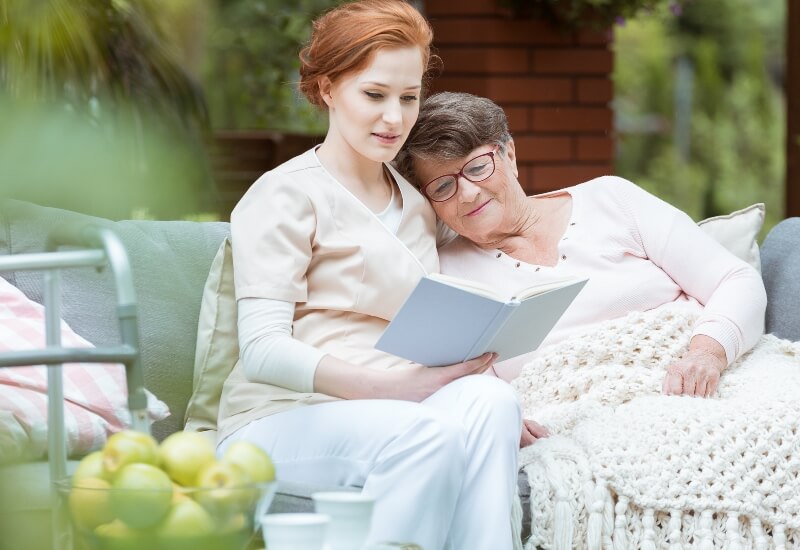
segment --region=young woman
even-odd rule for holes
[[[301,90],[310,102],[328,111],[329,129],[323,144],[264,174],[238,203],[231,220],[241,359],[224,385],[220,413],[220,452],[233,441],[244,439],[260,445],[273,456],[281,480],[326,485],[355,485],[376,499],[370,540],[412,541],[426,549],[511,549],[511,505],[515,490],[521,421],[518,401],[506,382],[481,374],[493,364],[493,354],[448,367],[429,368],[374,350],[374,343],[421,276],[438,269],[434,214],[427,202],[388,162],[395,157],[417,119],[424,77],[431,60],[431,27],[411,5],[399,0],[366,0],[339,6],[316,21],[309,45],[301,53]]]

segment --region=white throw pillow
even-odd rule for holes
[[[727,215],[716,216],[697,222],[700,227],[732,253],[752,266],[758,271],[761,271],[759,250],[757,242],[757,236],[763,224],[765,213],[765,205],[761,202]]]

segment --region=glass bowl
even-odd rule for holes
[[[244,550],[251,545],[257,525],[257,519],[266,513],[278,487],[276,482],[217,488],[194,488],[174,486],[172,491],[149,489],[120,489],[100,487],[72,487],[70,480],[55,483],[68,510],[75,550]]]

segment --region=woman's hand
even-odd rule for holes
[[[714,339],[703,335],[699,335],[692,338],[689,349],[682,358],[667,367],[667,372],[662,387],[662,393],[669,395],[688,395],[704,397],[708,397],[716,391],[722,371],[727,367],[727,359],[724,348]]]
[[[394,380],[390,378],[388,388],[391,394],[384,397],[402,399],[419,402],[425,399],[452,381],[465,376],[484,373],[493,366],[498,354],[488,352],[474,359],[453,365],[441,367],[428,367],[420,365],[411,368],[383,371],[390,376],[395,375]]]
[[[399,399],[419,402],[425,399],[447,384],[461,377],[476,374],[482,374],[492,367],[498,354],[486,353],[477,358],[450,366],[438,367],[428,367],[414,363],[405,369],[401,367],[387,370],[369,369],[351,364],[328,355],[324,356],[315,370],[314,387],[315,391],[346,399]]]
[[[542,438],[551,436],[549,430],[545,427],[531,419],[523,419],[522,431],[520,441],[520,448],[527,447]]]

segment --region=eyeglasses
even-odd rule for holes
[[[459,172],[451,174],[445,174],[434,179],[422,187],[422,193],[434,202],[443,202],[449,199],[455,195],[458,189],[458,178],[462,177],[473,183],[477,183],[487,179],[495,172],[495,162],[494,157],[497,147],[495,150],[482,154],[471,159],[465,163]]]

